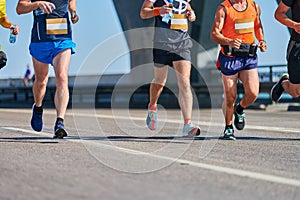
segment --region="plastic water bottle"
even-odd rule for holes
[[[171,13],[167,14],[164,14],[163,18],[162,19],[163,22],[168,23],[169,23],[169,21],[172,17],[173,19],[173,14]],[[168,3],[169,8],[173,8],[173,0],[169,0],[169,5]]]
[[[168,4],[169,8],[173,8],[173,4],[174,6],[173,1],[174,0],[169,0],[169,6]]]
[[[10,32],[9,42],[13,44],[14,43],[16,42],[16,35],[13,34],[13,30],[17,27],[13,26],[12,25]]]
[[[36,16],[43,15],[45,14],[44,10],[39,8],[35,10],[34,13]],[[55,9],[52,5],[51,10],[53,11]]]

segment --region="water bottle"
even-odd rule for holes
[[[162,19],[163,22],[168,23],[169,23],[169,20],[174,17],[173,16],[172,12],[168,14],[164,14],[163,18]],[[169,0],[168,8],[169,6],[169,8],[173,8],[173,0]]]
[[[39,8],[35,10],[34,13],[36,16],[43,15],[45,14],[44,10]],[[55,9],[52,5],[51,8],[52,11]]]
[[[168,4],[169,8],[173,8],[173,0],[169,0],[169,6]]]
[[[9,42],[12,44],[16,42],[16,35],[13,34],[13,31],[16,27],[13,25],[12,27],[11,25],[10,32]]]

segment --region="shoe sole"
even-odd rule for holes
[[[191,131],[188,133],[187,137],[193,137],[201,135],[200,134],[200,129],[201,128],[197,127],[195,128]]]
[[[62,139],[68,135],[65,129],[59,128],[61,129],[56,130],[54,135],[53,138],[56,139]]]
[[[39,132],[43,131],[42,130],[42,128],[40,129],[34,128],[33,124],[31,122],[31,127],[34,131]]]
[[[155,125],[155,121],[154,120],[150,120],[150,118],[148,119],[147,117],[146,123],[148,128],[153,131],[156,129]]]
[[[276,85],[273,85],[272,89],[271,87],[270,96],[272,101],[278,103],[282,96],[282,95],[276,100],[278,101],[276,101],[272,99],[272,95],[274,88],[279,84],[274,84]]]
[[[223,137],[224,140],[233,140],[233,141],[237,139],[233,136],[228,136],[230,137]]]
[[[270,97],[273,102],[278,103],[280,100],[282,96],[282,93],[281,96],[276,100],[278,101],[273,100],[272,98],[272,94],[274,89],[277,85],[283,83],[281,82],[282,83],[277,82],[276,85],[275,83],[271,89],[270,93]],[[282,80],[288,80],[289,79],[289,75],[287,74],[286,74],[282,76],[281,76],[280,80],[285,76],[285,79]]]

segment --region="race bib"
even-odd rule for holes
[[[254,23],[253,19],[249,18],[245,19],[236,19],[235,22],[235,33],[237,34],[241,34],[254,32]]]
[[[68,34],[68,28],[67,19],[65,18],[55,18],[53,19],[46,19],[46,34]]]
[[[171,24],[170,28],[174,30],[188,30],[188,23],[187,19],[186,14],[173,14],[173,18],[171,18]]]

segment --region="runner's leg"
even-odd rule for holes
[[[167,79],[168,71],[168,66],[163,66],[165,67],[154,67],[154,78],[150,86],[150,105],[155,106],[156,106],[158,99],[162,91]]]
[[[53,65],[55,73],[56,79],[56,89],[55,96],[54,100],[57,114],[57,117],[64,119],[65,114],[66,110],[69,100],[68,78],[68,70],[70,62],[71,56],[71,49],[66,49],[55,56],[53,60]]]
[[[49,65],[45,63],[40,62],[33,57],[32,57],[35,74],[35,80],[32,88],[34,96],[34,100],[35,104],[37,107],[41,107],[42,106],[42,102],[46,92],[46,88],[48,80],[48,75]]]
[[[192,96],[190,82],[190,77],[191,65],[190,61],[182,60],[181,61],[177,61],[173,62],[174,68],[176,72],[178,85],[179,91],[178,101],[181,108],[184,119],[191,119],[193,102],[193,98]]]
[[[247,108],[249,106],[257,99],[259,91],[259,83],[258,70],[256,69],[252,69],[250,70],[246,70],[240,71],[239,76],[240,80],[243,82],[244,90],[244,96],[240,102],[240,104],[243,108]]]
[[[226,125],[232,125],[234,109],[234,104],[236,100],[237,91],[237,87],[238,74],[233,75],[229,76],[222,74],[222,78],[224,93],[224,99],[222,107]]]

